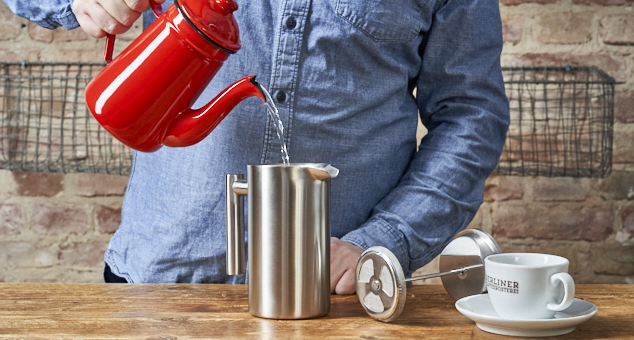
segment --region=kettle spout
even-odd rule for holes
[[[189,108],[179,114],[177,118],[172,122],[163,139],[162,144],[171,147],[183,147],[192,145],[197,143],[204,139],[226,116],[237,104],[248,97],[255,96],[266,102],[266,98],[263,90],[260,84],[255,80],[255,76],[248,76],[237,81],[219,94],[210,102],[206,105],[196,110]]]

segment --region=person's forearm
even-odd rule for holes
[[[483,199],[484,182],[496,165],[503,146],[509,121],[508,104],[504,91],[499,59],[502,47],[501,24],[497,0],[449,0],[436,12],[421,53],[422,63],[417,82],[417,100],[421,118],[429,131],[398,185],[376,206],[369,220],[359,228],[341,238],[363,248],[378,245],[389,247],[399,260],[405,272],[410,273],[433,259],[456,234],[467,226],[477,211]]]
[[[47,1],[27,0],[3,0],[14,14],[25,18],[32,22],[49,29],[53,29],[62,26],[69,30],[80,27],[71,8],[72,0],[51,0]]]

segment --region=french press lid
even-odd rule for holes
[[[480,264],[484,265],[484,259],[489,255],[501,253],[501,249],[491,235],[479,229],[466,229],[457,234],[455,238],[444,248],[439,258],[439,272],[445,272],[458,268],[462,268]],[[478,294],[486,291],[485,272],[483,265],[482,267],[458,275],[442,276],[441,279],[444,287],[448,294],[457,300],[467,296]]]
[[[468,229],[461,232],[448,244],[440,255],[439,264],[440,273],[405,279],[401,265],[391,251],[383,247],[372,247],[363,252],[358,262],[356,270],[356,293],[363,307],[368,314],[379,321],[388,322],[395,320],[402,313],[406,299],[406,283],[428,277],[441,276],[443,285],[448,294],[457,300],[463,297],[480,293],[486,290],[484,267],[484,259],[491,254],[501,253],[501,249],[495,240],[486,232],[476,229]]]
[[[239,31],[237,23],[232,13],[238,9],[238,4],[233,0],[174,0],[175,4],[181,11],[187,21],[202,35],[208,39],[211,43],[228,53],[234,53],[240,49]]]

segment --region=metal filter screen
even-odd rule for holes
[[[534,176],[606,177],[610,174],[612,165],[612,149],[614,94],[614,80],[596,67],[565,66],[563,67],[520,67],[503,69],[506,93],[510,103],[510,125],[502,154],[494,174],[501,175]]]
[[[21,171],[56,172],[90,172],[125,175],[129,174],[132,158],[132,151],[112,137],[100,126],[87,109],[84,99],[84,90],[89,81],[105,66],[100,63],[23,63],[0,63],[0,168]]]
[[[506,93],[510,102],[511,122],[502,154],[494,175],[537,176],[606,177],[611,173],[614,97],[614,80],[596,67],[564,66],[560,67],[526,67],[502,68]],[[92,172],[124,175],[129,174],[132,161],[132,150],[123,145],[103,130],[87,110],[84,100],[84,90],[90,79],[102,69],[105,64],[95,63],[0,63],[0,168],[10,170],[52,172]],[[132,92],[129,99],[135,100]]]

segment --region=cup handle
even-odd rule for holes
[[[557,273],[551,276],[550,281],[552,285],[556,285],[558,281],[562,283],[564,287],[564,297],[560,303],[547,303],[547,309],[555,311],[561,311],[569,307],[572,303],[574,299],[575,292],[575,288],[574,281],[571,276],[567,273],[561,272],[563,273]]]
[[[114,48],[115,39],[115,35],[111,34],[106,34],[106,41],[104,55],[104,61],[108,64],[112,61],[112,57]],[[162,13],[162,6],[154,1],[150,0],[150,4],[154,15],[158,18]]]

